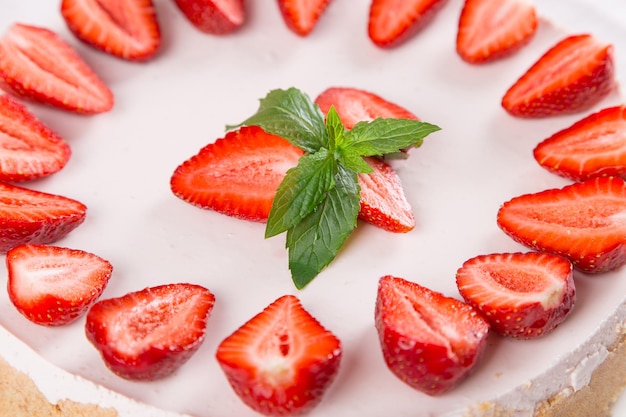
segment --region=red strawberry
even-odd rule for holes
[[[69,29],[77,38],[94,47],[105,52],[123,59],[134,61],[146,60],[152,58],[159,48],[161,37],[154,7],[151,0],[135,0],[131,1],[117,0],[62,0],[61,7],[61,13]]]
[[[571,263],[563,257],[545,253],[531,252],[529,253],[502,253],[477,256],[465,262],[457,272],[456,279],[459,292],[468,303],[482,312],[489,321],[493,330],[502,335],[526,339],[534,338],[547,334],[563,322],[573,308],[576,294],[573,276],[573,268]]]
[[[379,118],[392,118],[418,120],[416,116],[404,108],[398,105],[388,101],[377,95],[368,91],[346,87],[331,87],[324,91],[315,99],[315,103],[319,106],[323,113],[327,114],[331,106],[334,106],[343,124],[346,129],[352,129],[357,122],[364,121],[369,121]]]
[[[86,206],[79,202],[59,195],[49,194],[4,183],[0,183],[0,252],[5,252],[15,246],[28,243],[43,244],[52,243],[62,238],[77,227],[84,221],[86,214]]]
[[[156,380],[170,375],[182,366],[198,349],[204,340],[207,322],[213,308],[215,300],[214,295],[207,289],[198,285],[181,283],[157,286],[129,293],[121,297],[98,301],[92,307],[87,314],[85,327],[87,338],[101,354],[104,361],[111,371],[121,377],[132,380]]]
[[[535,33],[538,25],[538,20],[534,4],[527,0],[466,0],[460,16],[456,42],[456,49],[459,55],[466,61],[472,63],[481,63],[495,60],[509,55],[516,51],[529,42]]]
[[[621,179],[614,177],[599,177],[557,189],[552,189],[532,194],[526,194],[512,199],[502,205],[498,212],[497,221],[500,228],[515,240],[534,250],[556,254],[568,258],[578,269],[590,273],[599,273],[614,269],[626,263],[626,225],[622,219],[626,210],[626,183]]]
[[[369,13],[368,34],[372,42],[379,47],[394,47],[406,41],[413,36],[420,30],[430,22],[435,15],[446,2],[446,0],[407,0],[403,1],[391,0],[372,0]]]
[[[605,109],[586,117],[567,128],[560,131],[538,144],[534,151],[534,156],[540,165],[552,172],[575,181],[583,181],[592,177],[601,176],[613,176],[626,177],[626,106],[618,106]]]
[[[391,371],[401,380],[410,386],[429,395],[439,395],[451,389],[463,380],[477,363],[486,346],[489,324],[477,311],[467,304],[401,278],[386,276],[380,279],[375,310],[375,321],[385,362]]]
[[[400,180],[391,166],[375,158],[367,158],[368,163],[374,168],[373,174],[359,174],[359,185],[361,189],[361,209],[358,216],[365,221],[392,232],[407,232],[415,228],[415,220],[410,206],[404,194]],[[355,124],[361,121],[369,121],[379,118],[401,118],[417,120],[417,117],[407,110],[370,92],[354,88],[340,87],[332,87],[321,93],[315,101],[325,115],[333,105],[346,129],[351,129]]]
[[[176,169],[171,178],[171,189],[175,195],[191,204],[243,219],[263,222],[267,220],[276,191],[288,169],[297,165],[299,158],[303,155],[303,151],[278,136],[267,133],[258,127],[251,126],[227,133],[226,136],[206,146]]]
[[[71,156],[71,149],[67,143],[38,119],[23,105],[7,94],[0,96],[0,134],[4,135],[0,146],[0,181],[27,181],[52,174],[63,168]]]
[[[88,310],[101,294],[106,286],[112,273],[112,267],[109,262],[93,254],[81,250],[41,245],[27,244],[16,246],[7,252],[6,261],[8,272],[8,291],[10,299],[20,313],[33,322],[41,325],[52,326],[63,325],[74,321]]]
[[[358,174],[358,182],[361,189],[359,218],[365,221],[388,231],[401,233],[411,231],[415,226],[415,219],[411,207],[406,198],[399,178],[391,166],[376,158],[367,158],[367,161],[374,170],[372,174]]]
[[[0,87],[13,94],[56,106],[63,109],[84,113],[99,113],[109,111],[113,105],[113,95],[108,88],[74,50],[71,46],[55,33],[45,28],[20,24],[13,24],[0,40]]]
[[[551,48],[507,91],[502,100],[502,107],[513,116],[533,118],[559,115],[584,111],[597,103],[615,88],[613,50],[612,45],[601,42],[587,34],[568,36]]]
[[[288,28],[300,36],[307,36],[313,30],[324,11],[330,2],[330,0],[310,0],[304,2],[300,0],[278,0],[278,4],[284,20]]]
[[[202,32],[217,35],[225,34],[233,32],[244,24],[246,16],[246,11],[244,5],[244,0],[175,0],[176,4],[191,24]]]
[[[281,416],[305,413],[319,403],[338,372],[342,353],[341,342],[305,310],[296,296],[287,295],[279,298],[229,336],[218,346],[216,357],[234,391],[249,407],[262,414],[273,416]]]

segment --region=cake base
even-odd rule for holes
[[[69,400],[62,400],[55,404],[50,403],[39,389],[33,380],[10,365],[0,356],[0,409],[3,416],[22,417],[115,417],[119,415],[114,409],[101,407],[97,405],[79,403]]]

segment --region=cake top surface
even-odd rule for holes
[[[576,272],[578,299],[572,316],[549,336],[527,342],[491,336],[487,352],[473,375],[457,388],[441,397],[429,397],[404,385],[388,371],[382,359],[373,320],[378,278],[391,273],[459,299],[454,279],[456,270],[469,258],[485,253],[527,251],[499,230],[494,217],[502,203],[518,195],[566,185],[571,182],[544,171],[532,158],[532,149],[540,141],[592,111],[622,102],[616,92],[583,114],[536,120],[513,119],[499,106],[503,93],[535,60],[566,34],[597,30],[594,35],[616,44],[618,79],[626,77],[621,65],[626,54],[617,40],[624,32],[625,15],[604,14],[589,2],[536,1],[541,20],[535,39],[517,54],[489,65],[471,66],[460,59],[453,48],[461,0],[451,0],[422,32],[399,48],[383,50],[373,45],[366,35],[368,1],[334,0],[310,37],[297,37],[285,27],[275,2],[247,2],[248,23],[236,33],[220,37],[203,34],[193,28],[170,1],[155,1],[163,38],[163,49],[153,61],[139,64],[125,62],[98,52],[72,38],[54,4],[28,0],[17,2],[1,0],[0,31],[17,21],[51,28],[70,42],[116,94],[112,111],[95,116],[81,116],[34,104],[28,104],[35,114],[70,143],[73,154],[67,166],[57,174],[25,186],[77,199],[89,207],[86,222],[57,244],[92,252],[112,262],[115,271],[102,297],[109,298],[159,284],[190,282],[206,286],[217,296],[202,348],[173,376],[154,383],[129,382],[110,373],[84,335],[84,319],[62,328],[44,328],[26,321],[11,304],[5,291],[0,292],[0,324],[52,364],[137,400],[173,412],[201,416],[254,415],[232,392],[214,358],[216,346],[239,326],[283,294],[297,294],[306,309],[343,341],[344,359],[340,373],[322,403],[311,415],[441,415],[504,395],[546,372],[591,338],[623,302],[626,286],[622,270],[593,277]],[[207,144],[224,135],[226,125],[237,123],[251,115],[269,90],[294,86],[313,97],[332,86],[356,87],[373,92],[442,127],[406,160],[392,162],[416,217],[416,229],[406,234],[392,234],[361,222],[336,260],[303,290],[297,291],[290,280],[283,236],[264,240],[264,226],[193,207],[174,197],[168,186],[173,169]],[[594,27],[582,18],[589,7],[593,12]],[[569,10],[561,22],[556,11]]]

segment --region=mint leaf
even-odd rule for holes
[[[341,144],[344,139],[345,128],[342,123],[338,114],[332,104],[327,113],[326,120],[326,130],[328,137],[328,146],[330,151],[334,153],[336,149],[338,143]]]
[[[336,161],[326,149],[322,149],[314,154],[308,154],[301,157],[296,167],[289,170],[280,185],[275,196],[266,227],[265,238],[271,237],[286,231],[298,223],[316,207],[324,198],[327,192],[333,188],[336,168]]]
[[[328,140],[324,122],[324,116],[319,107],[312,102],[309,97],[296,88],[290,88],[286,90],[272,90],[265,98],[260,100],[260,105],[258,110],[254,115],[237,125],[227,126],[228,130],[245,125],[257,125],[269,133],[282,137],[303,150],[312,153],[327,145]]]
[[[420,146],[424,137],[436,131],[441,130],[438,126],[416,120],[404,119],[385,119],[379,118],[369,122],[360,122],[355,125],[352,130],[346,133],[346,141],[345,146],[350,147],[352,151],[364,156],[375,156],[395,153],[402,149],[412,146]]]
[[[327,194],[319,206],[299,223],[287,231],[286,245],[289,252],[289,265],[294,283],[297,289],[302,289],[309,283],[334,259],[347,238],[356,226],[357,217],[360,207],[360,199],[357,174],[339,165],[337,174],[335,178],[336,185]]]

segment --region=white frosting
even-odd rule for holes
[[[0,339],[0,352],[15,366],[31,375],[52,402],[64,397],[115,406],[123,416],[169,416],[185,413],[196,416],[253,416],[231,390],[213,357],[218,342],[283,293],[298,294],[305,307],[343,341],[344,356],[340,374],[312,416],[463,416],[497,404],[518,409],[520,416],[530,415],[536,401],[582,388],[622,331],[626,282],[623,270],[595,277],[576,274],[578,301],[569,319],[550,335],[530,342],[490,337],[487,352],[472,376],[451,392],[434,399],[411,389],[393,376],[384,366],[373,324],[373,311],[378,277],[387,274],[401,276],[457,298],[454,272],[466,259],[482,253],[526,250],[499,231],[494,220],[499,205],[513,196],[569,183],[538,167],[530,152],[537,142],[579,119],[580,115],[541,120],[519,120],[508,117],[500,107],[501,95],[537,57],[564,35],[543,19],[535,39],[520,53],[504,61],[481,67],[464,64],[453,51],[461,0],[451,0],[426,29],[406,45],[388,52],[374,47],[365,35],[369,0],[334,0],[309,38],[300,38],[286,30],[274,1],[247,2],[249,20],[244,30],[224,38],[197,33],[169,0],[156,0],[163,34],[163,51],[157,60],[143,64],[126,63],[93,50],[74,39],[65,26],[54,2],[1,0],[0,31],[14,20],[50,27],[70,41],[110,86],[117,99],[112,112],[86,118],[31,104],[32,111],[69,141],[74,153],[70,162],[59,174],[27,186],[77,199],[89,206],[87,221],[58,244],[90,251],[111,261],[115,270],[103,297],[113,297],[151,285],[182,281],[201,283],[216,293],[216,303],[203,346],[178,373],[160,382],[138,383],[120,379],[108,371],[84,335],[82,320],[63,328],[43,328],[27,322],[11,305],[4,290],[0,295]],[[296,86],[314,97],[328,86],[351,86],[373,91],[444,129],[431,137],[407,160],[394,163],[416,216],[416,230],[402,236],[362,224],[334,263],[303,291],[296,291],[290,281],[283,237],[263,240],[263,225],[244,222],[190,206],[174,197],[169,190],[169,177],[178,164],[224,133],[224,125],[240,122],[256,110],[259,99],[270,89]],[[611,24],[614,17],[600,21],[599,30],[617,44],[619,79],[623,79],[623,27]],[[589,9],[582,2],[537,0],[540,13]],[[588,18],[565,22],[588,31]],[[170,414],[138,406],[138,401],[169,410]],[[614,94],[595,109],[621,102]]]

